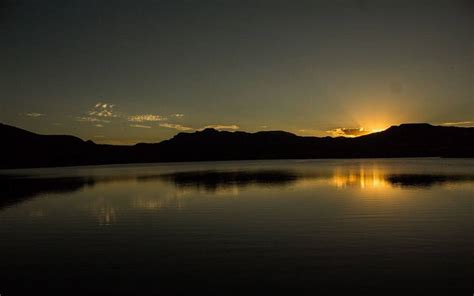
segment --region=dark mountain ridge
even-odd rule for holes
[[[0,168],[40,167],[151,162],[262,159],[351,158],[394,157],[474,157],[474,128],[436,126],[423,124],[403,124],[391,127],[384,131],[354,138],[336,137],[304,137],[282,131],[264,131],[253,133],[220,131],[208,129],[191,133],[179,133],[169,140],[151,144],[141,143],[131,146],[101,145],[72,136],[62,135],[41,135],[0,123],[0,135],[2,139],[0,159]]]

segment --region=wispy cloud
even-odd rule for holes
[[[128,121],[133,122],[150,122],[165,121],[168,119],[165,117],[163,117],[159,115],[147,114],[144,114],[140,115],[133,115],[128,117]]]
[[[26,116],[31,117],[37,118],[38,117],[44,116],[45,114],[33,112],[29,112],[31,113],[26,113]]]
[[[370,131],[368,131],[363,128],[337,128],[335,129],[325,131],[335,137],[341,136],[350,137],[355,137],[365,135],[370,133]]]
[[[239,128],[239,126],[235,125],[208,125],[202,128],[203,129],[210,128],[218,130],[238,130]]]
[[[320,130],[312,129],[299,129],[298,132],[299,134],[307,136],[317,136],[323,134],[324,132]]]
[[[137,128],[144,128],[148,129],[152,127],[151,126],[143,125],[135,124],[131,124],[130,127]]]
[[[98,102],[91,111],[88,112],[89,117],[90,116],[103,117],[118,117],[118,116],[115,112],[114,114],[114,109],[115,105],[111,104]]]
[[[162,123],[158,125],[161,127],[174,129],[180,131],[188,131],[199,130],[203,130],[207,128],[212,128],[218,130],[235,130],[239,129],[239,126],[235,125],[208,125],[198,129],[186,126],[180,124],[166,123]]]
[[[181,131],[189,131],[194,130],[194,128],[188,127],[178,124],[164,123],[162,123],[158,126],[162,127],[174,129]]]
[[[474,127],[474,121],[459,121],[457,122],[449,122],[441,123],[441,125],[448,126],[455,126],[470,127]]]
[[[93,117],[89,117],[85,116],[87,117],[76,117],[76,120],[80,122],[97,122],[106,123],[110,123],[110,121],[108,120],[101,119]]]

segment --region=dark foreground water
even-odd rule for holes
[[[1,296],[20,295],[87,295],[216,294],[274,294],[280,291],[289,294],[334,294],[341,290],[351,294],[366,291],[382,295],[432,294],[472,295],[474,289],[474,160],[460,159],[380,159],[376,160],[304,160],[188,163],[67,168],[0,171],[0,292]]]

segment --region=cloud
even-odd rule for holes
[[[235,125],[208,125],[202,128],[203,129],[210,128],[218,130],[238,130],[239,128],[239,126]]]
[[[335,129],[334,129],[326,131],[326,132],[331,134],[331,135],[336,137],[340,136],[349,137],[355,137],[365,135],[370,133],[370,131],[368,131],[363,128],[337,128]]]
[[[194,128],[184,126],[179,124],[162,123],[158,126],[162,127],[174,129],[181,131],[187,131],[194,130]]]
[[[441,125],[450,126],[455,126],[470,127],[474,127],[474,121],[460,121],[458,122],[451,122],[441,123]]]
[[[96,124],[95,126],[99,128],[102,128],[104,126],[101,124]]]
[[[131,124],[130,127],[139,128],[144,128],[148,129],[152,127],[151,126],[143,125],[135,124]]]
[[[111,104],[99,102],[95,104],[94,108],[90,111],[88,113],[89,116],[104,117],[118,117],[118,115],[114,113],[114,109],[115,105]]]
[[[26,113],[26,116],[31,117],[35,117],[33,118],[44,116],[45,114],[33,112],[29,112],[31,113]]]
[[[171,117],[180,118],[184,117],[184,114],[178,113],[174,113],[176,114],[172,114]]]
[[[80,122],[97,122],[106,123],[110,123],[110,121],[108,120],[101,119],[93,117],[76,117],[76,120]]]
[[[133,122],[150,122],[165,121],[168,119],[159,115],[147,114],[143,114],[141,115],[136,115],[130,116],[128,117],[128,121]]]

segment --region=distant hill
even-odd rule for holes
[[[153,144],[142,143],[130,146],[101,145],[72,136],[62,135],[41,135],[0,123],[0,136],[2,140],[0,159],[0,168],[42,167],[144,162],[194,161],[215,160],[327,158],[365,158],[388,157],[474,157],[474,128],[436,126],[422,123],[420,124],[404,124],[391,127],[384,131],[354,138],[336,137],[303,137],[282,131],[264,131],[255,133],[218,131],[213,129],[207,129],[191,133],[180,133],[168,140]]]

